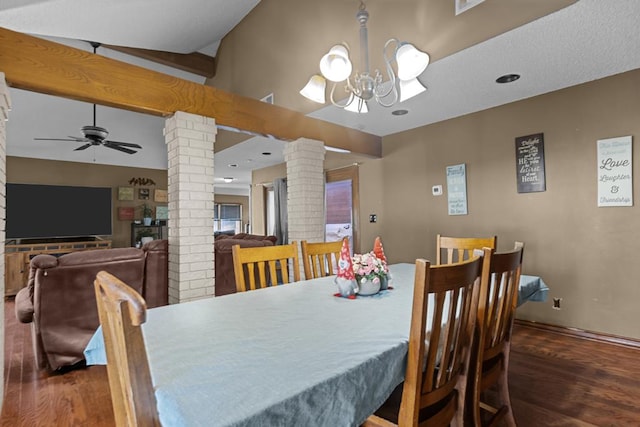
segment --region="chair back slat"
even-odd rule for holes
[[[236,288],[238,292],[263,288],[280,284],[295,282],[300,280],[298,251],[296,242],[286,245],[255,247],[248,247],[242,248],[239,244],[232,247]],[[290,266],[293,274],[288,271]]]
[[[141,327],[146,319],[146,304],[143,298],[132,288],[109,273],[102,271],[97,274],[94,284],[99,317],[102,328],[107,359],[107,369],[116,426],[160,426],[156,403]]]
[[[481,238],[467,237],[449,237],[438,234],[436,240],[436,265],[446,264],[450,264],[464,261],[472,258],[474,249],[481,250],[485,247],[496,249],[497,245],[497,236]],[[445,255],[443,258],[443,252]]]
[[[304,272],[306,280],[337,274],[338,268],[338,263],[343,243],[343,240],[332,242],[324,242],[312,243],[302,240],[301,245]]]

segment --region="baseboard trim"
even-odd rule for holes
[[[539,329],[578,338],[626,347],[634,348],[640,350],[640,340],[608,334],[599,333],[578,329],[553,325],[531,321],[516,319],[515,323],[521,326]]]

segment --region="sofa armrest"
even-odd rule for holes
[[[34,308],[32,298],[30,294],[30,290],[28,287],[20,290],[17,294],[15,298],[15,314],[17,319],[22,323],[31,323],[33,320]]]

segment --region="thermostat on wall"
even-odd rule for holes
[[[442,185],[435,185],[433,186],[432,187],[432,195],[437,196],[438,196],[442,195],[443,189],[442,190]]]

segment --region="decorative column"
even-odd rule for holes
[[[177,112],[165,122],[165,140],[168,151],[168,200],[169,216],[168,225],[169,257],[169,301],[171,304],[214,296],[214,225],[213,221],[214,199],[214,144],[217,131],[214,119],[183,112]]]
[[[6,186],[6,123],[8,120],[8,115],[11,105],[8,86],[6,85],[4,73],[0,72],[0,241],[5,242],[6,238],[6,194],[5,190]],[[0,247],[0,290],[2,296],[5,292],[5,267],[4,242]],[[0,354],[4,354],[4,303],[0,308],[0,340]],[[4,385],[4,358],[0,364],[0,382]],[[4,398],[4,386],[0,390],[0,409]]]
[[[285,145],[284,154],[287,168],[288,214],[288,227],[289,243],[296,241],[306,240],[310,242],[324,242],[325,231],[324,216],[324,164],[325,150],[323,142],[309,139],[302,138]],[[300,269],[302,275],[302,258]]]

